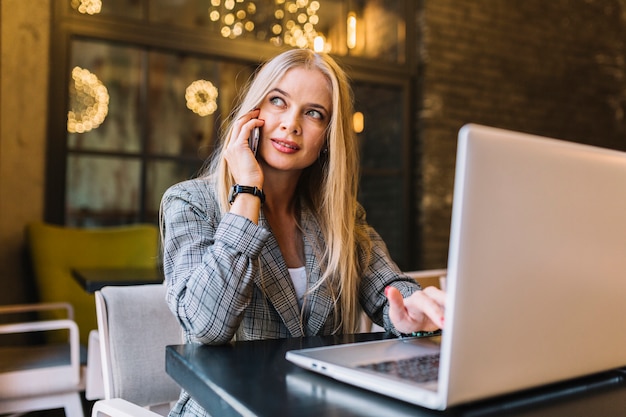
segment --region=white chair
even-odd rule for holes
[[[433,269],[429,270],[417,271],[412,271],[404,272],[405,274],[414,279],[420,283],[421,287],[425,288],[429,286],[434,286],[443,290],[445,290],[445,286],[447,271],[447,269]]]
[[[433,286],[445,290],[445,282],[447,271],[447,269],[430,269],[432,270],[412,271],[404,272],[404,273],[418,282],[422,288]],[[360,332],[384,332],[384,328],[372,322],[364,312],[361,317]]]
[[[87,365],[82,367],[85,369],[85,398],[90,401],[104,399],[104,392],[102,366],[102,362],[100,348],[100,343],[98,330],[91,330],[89,333],[87,352]]]
[[[137,285],[135,286],[116,286],[106,287],[96,293],[96,307],[102,364],[105,400],[96,401],[91,412],[93,417],[103,416],[120,417],[140,416],[151,417],[166,415],[169,411],[173,402],[177,400],[181,392],[180,387],[165,373],[165,346],[182,343],[182,332],[178,322],[168,308],[165,299],[165,287],[161,285]]]
[[[84,417],[80,393],[84,388],[81,375],[79,335],[78,325],[73,321],[73,307],[67,303],[40,303],[4,306],[0,306],[0,314],[7,317],[0,326],[0,334],[6,335],[13,334],[14,342],[19,341],[18,345],[8,343],[0,347],[0,414],[11,413],[22,413],[63,408],[67,417]],[[36,336],[28,333],[51,332],[58,333],[59,341],[44,339],[37,343],[25,343]],[[63,310],[65,319],[46,319],[44,313]]]

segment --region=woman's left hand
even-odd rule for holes
[[[445,298],[445,292],[435,287],[427,287],[420,291],[417,291],[405,299],[397,288],[390,286],[385,289],[385,294],[390,305],[389,315],[392,322],[397,330],[402,333],[410,333],[418,331],[432,331],[443,328],[444,324]]]

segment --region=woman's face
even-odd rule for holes
[[[328,81],[319,70],[310,70],[298,67],[289,70],[277,84],[272,87],[260,106],[259,118],[266,121],[262,129],[258,155],[269,167],[279,170],[288,171],[301,171],[315,162],[319,156],[325,142],[325,132],[329,122],[332,110],[332,100]]]

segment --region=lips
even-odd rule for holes
[[[300,149],[298,145],[292,142],[274,139],[271,141],[280,148],[283,149],[292,151],[296,151]]]

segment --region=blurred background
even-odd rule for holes
[[[403,270],[446,268],[457,132],[464,123],[473,122],[626,151],[626,81],[625,76],[626,0],[463,0],[36,0],[2,0],[0,7],[0,257],[1,279],[0,304],[28,301],[35,297],[25,240],[24,226],[34,220],[81,228],[141,223],[157,223],[160,197],[168,186],[195,175],[214,149],[222,122],[226,119],[239,92],[259,63],[287,48],[302,47],[330,53],[344,66],[351,78],[355,94],[354,126],[361,146],[362,176],[359,198],[368,213],[368,219],[385,240],[393,257]]]

